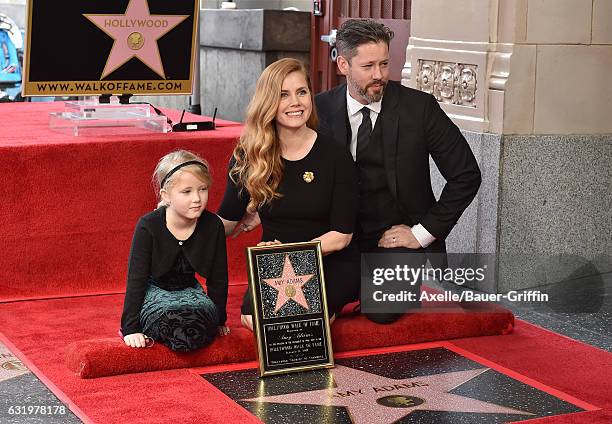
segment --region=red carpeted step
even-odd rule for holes
[[[68,368],[82,378],[92,378],[130,373],[165,370],[179,368],[189,368],[228,363],[242,362],[256,359],[254,336],[248,330],[241,328],[234,328],[230,336],[217,338],[211,345],[192,353],[176,353],[161,344],[157,344],[150,348],[135,349],[126,346],[120,338],[109,338],[80,341],[68,346],[66,359]],[[380,325],[372,323],[362,315],[341,317],[332,325],[332,338],[335,352],[408,344],[477,336],[508,334],[514,325],[514,316],[510,311],[500,308],[485,312],[467,312],[421,313],[407,315],[392,325]]]
[[[121,292],[125,287],[128,258],[132,234],[138,218],[153,209],[157,203],[151,184],[151,175],[159,158],[171,151],[180,148],[194,151],[209,161],[214,182],[211,188],[208,209],[216,212],[224,192],[228,161],[241,131],[240,123],[220,122],[218,130],[199,132],[120,134],[71,136],[49,130],[48,113],[63,110],[63,104],[57,103],[0,104],[3,123],[0,151],[3,159],[4,179],[0,189],[2,195],[0,245],[6,246],[8,254],[0,255],[0,302]],[[257,233],[228,241],[228,262],[232,279],[245,280],[244,246],[257,243]],[[173,120],[181,116],[179,111],[166,111]]]

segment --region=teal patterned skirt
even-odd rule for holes
[[[214,339],[217,332],[218,320],[216,306],[205,293],[201,285],[196,282],[193,287],[172,291],[165,290],[150,282],[149,283],[140,315],[140,319],[144,334],[166,345],[172,350],[182,352],[198,349]]]

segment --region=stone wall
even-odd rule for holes
[[[254,92],[256,82],[263,69],[271,63],[283,57],[293,57],[303,61],[308,67],[310,55],[310,13],[303,12],[260,9],[240,9],[234,10],[202,9],[200,21],[200,102],[203,114],[211,115],[217,106],[219,118],[237,121],[243,121],[246,108]],[[190,96],[170,96],[166,97],[140,97],[158,105],[180,109],[189,107]]]
[[[464,132],[479,162],[483,175],[483,182],[477,197],[448,238],[449,251],[494,253],[503,258],[494,291],[541,286],[573,278],[612,271],[612,187],[612,118],[612,87],[606,74],[612,62],[612,2],[605,0],[464,0],[458,3],[439,0],[412,0],[412,30],[402,82],[408,86],[430,92],[437,97],[442,107]],[[434,184],[439,193],[445,181],[432,166]]]
[[[612,121],[608,118],[612,106],[612,85],[607,83],[606,71],[612,66],[612,4],[609,0],[464,0],[458,3],[439,0],[412,0],[412,30],[403,77],[406,85],[436,92],[446,111],[464,128],[472,131],[511,134],[597,134],[612,133]],[[441,89],[446,76],[447,89]]]

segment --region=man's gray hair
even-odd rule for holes
[[[377,43],[384,42],[389,46],[391,40],[394,36],[394,32],[383,24],[370,19],[351,19],[344,22],[336,34],[336,45],[338,50],[338,54],[349,60],[357,54],[357,49],[360,45],[372,42]]]

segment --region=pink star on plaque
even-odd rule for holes
[[[289,255],[285,255],[284,264],[282,274],[280,277],[271,279],[263,279],[264,282],[273,288],[278,291],[275,309],[275,314],[290,300],[295,301],[306,309],[310,309],[301,287],[312,278],[314,274],[304,275],[297,276],[289,259]]]
[[[171,30],[188,17],[188,15],[150,15],[147,0],[130,0],[126,10],[124,14],[101,15],[97,14],[86,14],[82,15],[115,40],[100,79],[105,77],[134,57],[137,58],[164,79],[165,75],[158,47],[157,40]]]
[[[353,424],[392,424],[417,410],[442,411],[477,413],[495,413],[525,415],[534,415],[527,412],[459,395],[448,393],[453,389],[487,371],[488,368],[437,374],[398,380],[343,366],[338,364],[331,372],[336,387],[318,390],[279,395],[263,396],[244,400],[252,402],[269,402],[273,403],[322,405],[346,407]]]

